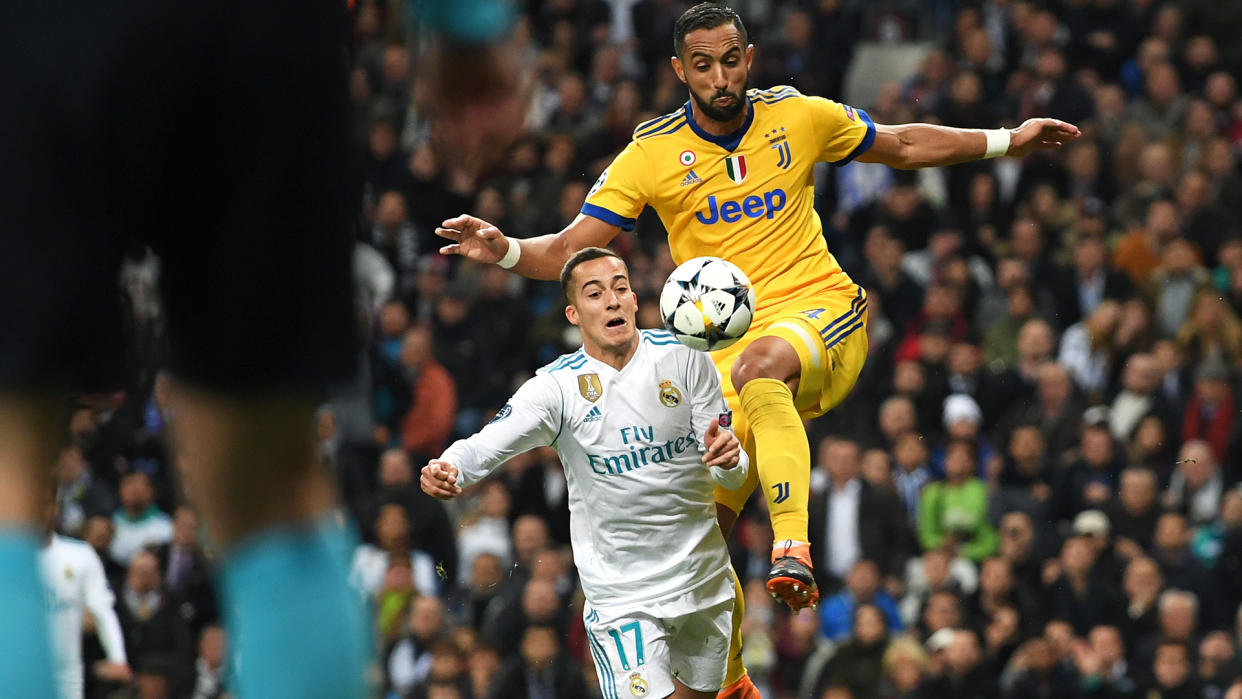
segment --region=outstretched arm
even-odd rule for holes
[[[441,248],[441,254],[456,254],[484,263],[507,263],[502,265],[523,276],[536,279],[558,280],[563,265],[574,252],[590,246],[606,246],[620,231],[619,227],[585,214],[579,214],[573,222],[558,233],[521,240],[518,254],[510,249],[516,240],[507,237],[493,224],[473,216],[463,215],[447,220],[436,230],[437,234],[454,242]],[[517,254],[516,262],[507,258]]]
[[[1076,126],[1056,119],[1029,119],[1014,129],[994,130],[989,138],[989,131],[978,129],[964,129],[921,123],[894,125],[876,125],[876,136],[871,148],[858,157],[858,161],[884,164],[898,169],[910,169],[948,165],[1003,155],[1015,157],[1023,157],[1039,150],[1054,150],[1079,137],[1081,133]],[[989,146],[1003,147],[1005,151],[989,153]]]
[[[538,374],[523,385],[487,425],[470,437],[456,441],[422,470],[420,484],[425,493],[441,499],[450,499],[460,494],[462,489],[484,478],[500,465],[514,456],[536,447],[551,445],[560,431],[563,398],[555,381],[544,374]]]

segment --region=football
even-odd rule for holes
[[[755,294],[749,279],[737,266],[723,259],[714,257],[697,257],[684,262],[676,268],[665,283],[660,296],[660,308],[664,326],[682,343],[696,350],[712,351],[728,347],[740,339],[749,328],[755,308]]]

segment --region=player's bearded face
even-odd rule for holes
[[[691,94],[702,113],[715,121],[726,122],[730,121],[737,117],[745,106],[744,98],[747,87],[746,79],[744,78],[741,87],[736,91],[731,91],[727,88],[712,90],[702,95],[697,91],[691,88]]]
[[[680,57],[674,57],[674,68],[686,83],[692,98],[701,114],[716,122],[729,122],[738,118],[746,107],[746,94],[751,49],[746,45],[737,29],[731,23],[710,29],[698,29],[685,35],[685,45]]]

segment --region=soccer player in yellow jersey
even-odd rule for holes
[[[517,242],[483,220],[465,215],[446,221],[437,233],[453,241],[441,251],[501,265],[529,278],[556,279],[566,258],[586,246],[606,246],[621,230],[631,228],[645,205],[655,209],[667,230],[674,261],[710,254],[734,262],[751,278],[758,304],[751,328],[741,341],[714,355],[734,417],[734,428],[757,467],[743,489],[717,492],[719,523],[727,536],[758,480],[769,503],[775,541],[767,589],[796,611],[818,601],[806,535],[811,453],[801,420],[823,414],[841,402],[853,386],[865,361],[867,297],[829,253],[813,203],[812,165],[822,160],[840,166],[856,159],[905,169],[945,165],[1001,155],[1020,157],[1041,149],[1055,149],[1079,136],[1076,126],[1053,119],[1032,119],[1011,130],[960,129],[924,124],[876,125],[864,111],[784,86],[766,90],[746,89],[753,52],[740,16],[722,4],[704,3],[687,10],[675,24],[672,66],[691,96],[680,110],[637,126],[633,140],[600,175],[576,219],[561,232]],[[726,683],[746,682],[739,658],[731,667]],[[739,689],[728,696],[753,696]]]

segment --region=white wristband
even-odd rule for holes
[[[982,131],[986,135],[987,144],[986,151],[983,157],[985,159],[995,158],[1006,155],[1010,145],[1011,133],[1008,129],[990,129]]]
[[[516,238],[508,237],[508,248],[505,254],[496,264],[505,269],[509,269],[515,266],[519,259],[521,253],[520,246]]]

